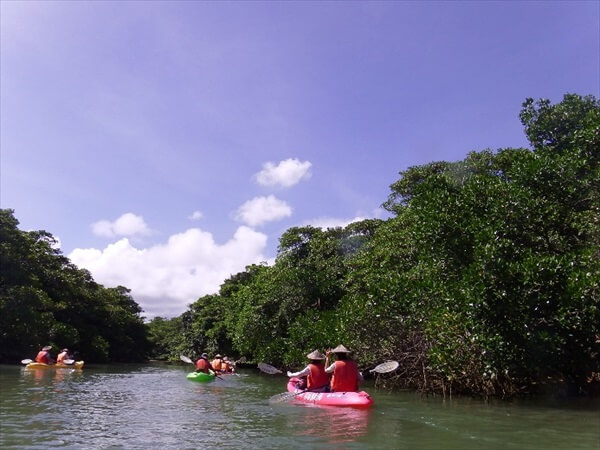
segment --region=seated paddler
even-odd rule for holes
[[[306,389],[313,392],[327,392],[329,389],[329,376],[325,371],[325,363],[324,365],[325,356],[317,350],[315,350],[308,354],[309,363],[305,368],[298,372],[293,373],[288,371],[287,374],[288,377],[300,377],[298,378],[306,377]]]
[[[327,357],[325,365],[325,373],[332,374],[331,385],[331,392],[357,392],[359,383],[363,381],[363,377],[358,368],[357,364],[350,357],[351,351],[343,345],[340,345],[335,348],[326,352]],[[331,352],[335,355],[336,359],[331,365],[328,365]]]

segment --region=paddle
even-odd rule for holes
[[[299,392],[287,392],[276,394],[268,399],[270,404],[276,403],[280,403],[288,401],[292,399],[301,394],[308,392],[316,392],[315,390],[305,389],[307,390],[302,390]]]
[[[268,364],[264,363],[258,363],[257,366],[259,370],[265,373],[270,374],[277,374],[282,373],[282,371]]]
[[[374,368],[369,371],[369,372],[373,373],[373,372],[382,374],[391,372],[397,369],[399,365],[400,364],[396,361],[387,361],[378,365]]]
[[[21,363],[26,365],[27,364],[31,363],[34,361],[31,359],[25,359],[21,360]]]
[[[184,362],[188,363],[189,364],[194,364],[194,362],[188,357],[184,355],[180,355],[180,359]],[[223,378],[218,375],[213,371],[211,371],[214,375],[217,378],[223,380]]]

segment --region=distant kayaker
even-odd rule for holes
[[[325,371],[325,363],[324,365],[325,356],[317,350],[315,350],[308,354],[309,364],[301,371],[293,373],[288,371],[287,374],[288,377],[306,377],[306,388],[313,392],[325,392],[329,390],[329,376]]]
[[[211,364],[214,369],[219,372],[223,370],[223,363],[222,356],[219,354],[218,353],[212,361]]]
[[[216,371],[208,360],[208,356],[206,353],[202,353],[199,359],[195,362],[196,367],[196,371],[194,372],[199,372],[210,373],[210,371],[212,371],[216,373]]]
[[[221,366],[221,371],[224,373],[231,373],[235,371],[234,366],[234,365],[229,359],[227,356],[223,356]]]
[[[54,361],[50,354],[50,350],[52,349],[52,346],[44,346],[38,353],[35,359],[36,362],[46,364],[52,364],[55,362]]]
[[[354,392],[358,391],[358,384],[363,381],[363,377],[358,368],[356,363],[349,357],[350,351],[344,345],[340,345],[335,348],[326,352],[325,372],[333,374],[331,381],[331,392]],[[335,353],[336,361],[329,365],[329,358],[331,353]]]
[[[61,350],[57,357],[57,364],[66,364],[65,361],[65,360],[69,360],[73,358],[70,357],[69,350],[66,348],[65,348]]]

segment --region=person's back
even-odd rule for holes
[[[307,388],[310,390],[321,388],[329,385],[329,375],[325,371],[325,367],[323,362],[312,361],[308,365],[310,372],[307,378]]]
[[[57,357],[57,363],[61,364],[65,364],[65,360],[71,359],[69,358],[68,349],[63,349],[59,354]]]
[[[335,361],[335,367],[331,383],[331,389],[335,392],[353,392],[358,391],[358,367],[354,361],[345,359],[347,360],[339,360]]]
[[[196,361],[196,371],[199,372],[209,373],[209,363],[206,359],[202,358],[201,358]]]
[[[52,347],[50,346],[46,346],[41,349],[36,356],[35,361],[39,363],[47,364],[51,364],[54,362],[51,357],[49,351]]]

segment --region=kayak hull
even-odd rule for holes
[[[287,385],[288,392],[299,393],[293,398],[299,402],[325,406],[333,406],[359,408],[369,408],[374,402],[368,393],[364,391],[356,392],[304,392],[296,387],[297,378],[291,378]]]
[[[52,364],[47,364],[35,362],[30,363],[25,366],[26,369],[82,369],[84,365],[84,361],[76,361],[75,363],[67,365],[62,363]]]
[[[188,374],[186,377],[189,380],[199,382],[207,382],[211,381],[215,379],[215,375],[213,374],[209,374],[202,372],[193,372]]]

